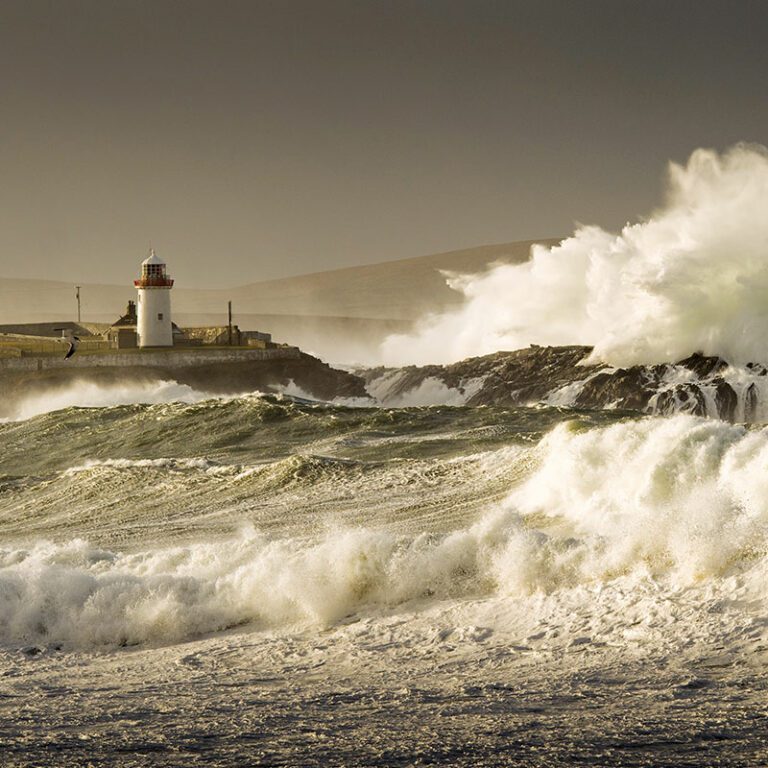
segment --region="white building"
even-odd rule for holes
[[[139,347],[173,347],[173,333],[171,317],[170,290],[175,282],[167,276],[166,265],[155,253],[154,249],[150,249],[150,256],[142,262],[142,270],[140,279],[133,281],[138,290],[137,321],[137,342]]]

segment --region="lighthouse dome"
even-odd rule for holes
[[[151,249],[148,257],[142,262],[141,269],[141,276],[139,280],[133,281],[137,288],[169,288],[173,286],[173,281],[167,274],[165,261],[159,258],[155,253],[154,249]]]
[[[153,248],[150,251],[150,255],[142,262],[142,266],[149,265],[164,265],[165,262],[157,256]]]

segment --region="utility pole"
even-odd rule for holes
[[[76,286],[77,313],[77,319],[79,324],[81,321],[81,301],[80,294],[81,286]]]
[[[233,342],[233,337],[232,314],[232,302],[231,299],[228,303],[228,338],[229,346],[232,346]]]

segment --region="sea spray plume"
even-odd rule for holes
[[[424,319],[412,335],[391,335],[382,346],[382,356],[388,364],[452,362],[466,357],[535,344],[593,344],[592,360],[623,366],[679,360],[696,351],[724,357],[733,363],[768,360],[768,194],[768,152],[764,147],[739,145],[723,154],[701,149],[694,152],[685,166],[670,164],[667,204],[646,220],[627,226],[617,235],[593,226],[579,228],[574,235],[555,247],[533,246],[530,261],[517,265],[496,265],[483,275],[449,276],[449,285],[465,295],[461,309]]]

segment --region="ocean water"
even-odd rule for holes
[[[0,765],[132,766],[259,765],[311,766],[512,765],[763,765],[768,763],[768,430],[682,415],[667,417],[550,407],[512,408],[441,406],[362,408],[253,393],[220,399],[168,382],[156,387],[78,388],[25,401],[0,430]]]

